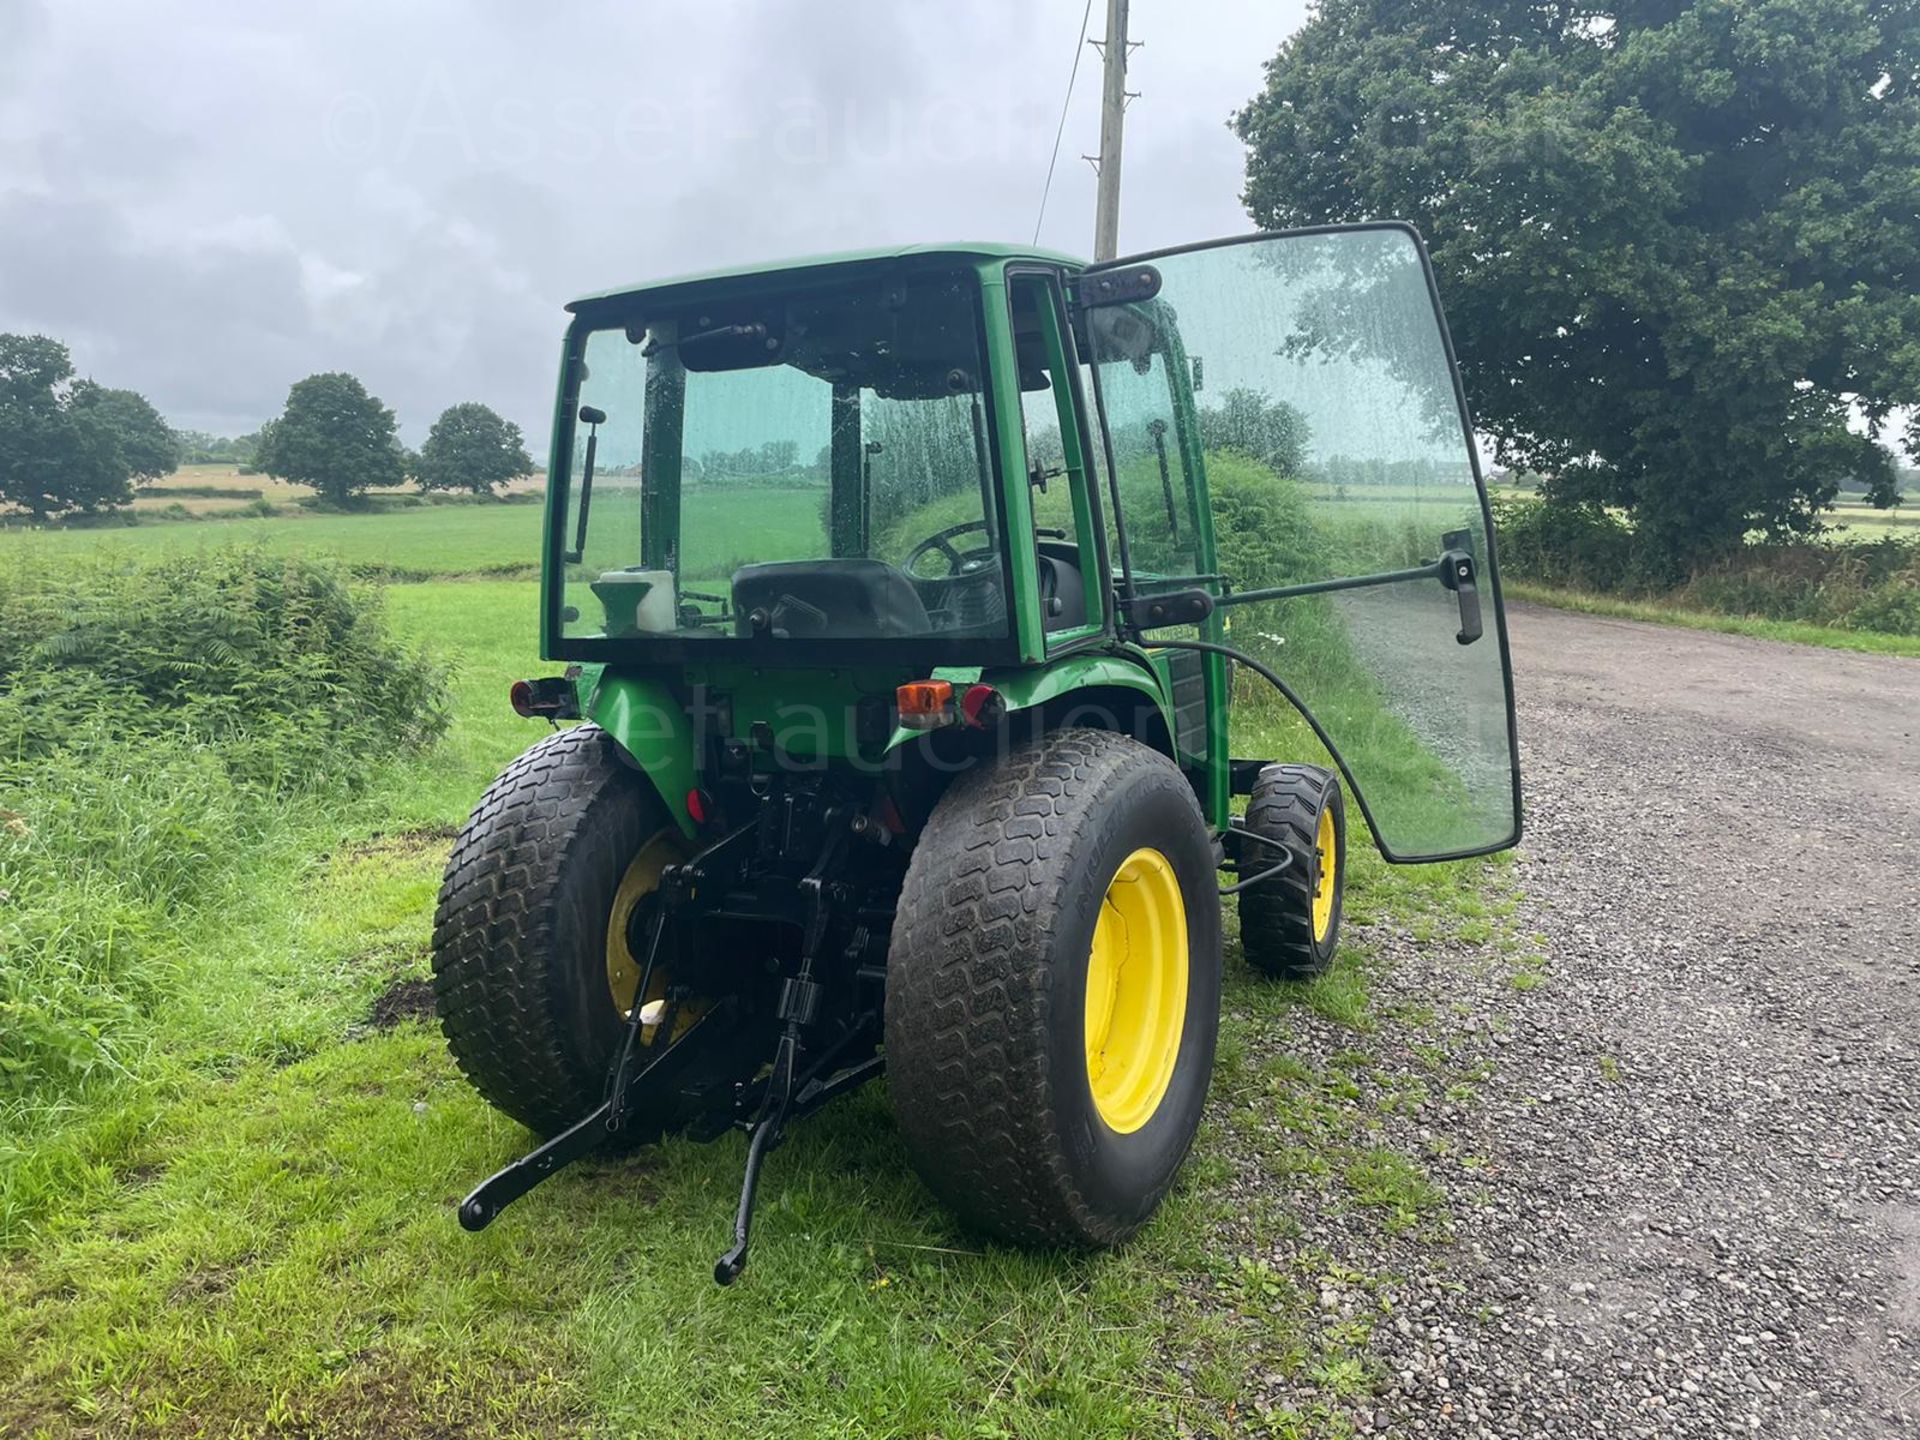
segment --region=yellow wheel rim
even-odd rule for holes
[[[1105,1123],[1120,1134],[1137,1131],[1152,1117],[1165,1094],[1175,1070],[1184,1025],[1189,965],[1187,922],[1178,879],[1166,855],[1145,846],[1126,857],[1107,889],[1095,928],[1089,960],[1085,1021],[1087,1073],[1094,1104]]]
[[[618,887],[611,908],[605,946],[605,966],[609,995],[618,1013],[624,1018],[633,1006],[644,957],[632,954],[626,937],[635,907],[657,889],[663,869],[684,857],[673,831],[663,830],[651,837],[634,856]],[[645,1001],[663,998],[669,981],[663,966],[656,965]],[[681,1005],[674,1028],[676,1036],[697,1017],[698,1006]],[[642,1026],[641,1042],[651,1044],[657,1026]]]
[[[1332,809],[1328,807],[1321,810],[1318,821],[1316,840],[1316,874],[1311,906],[1313,933],[1316,944],[1327,939],[1332,923],[1338,864],[1338,849]]]

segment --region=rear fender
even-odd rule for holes
[[[649,779],[684,836],[693,837],[696,828],[687,808],[687,797],[696,777],[693,729],[685,709],[663,682],[631,675],[603,673],[596,667],[586,667],[577,682],[581,713],[609,733],[630,761]]]
[[[1025,667],[950,675],[958,693],[972,683],[988,683],[1001,695],[1010,716],[1023,715],[1047,729],[1080,724],[1130,734],[1172,756],[1173,715],[1158,677],[1140,661],[1107,653],[1068,656],[1044,667]],[[685,799],[696,781],[693,728],[685,709],[663,681],[628,674],[608,673],[586,666],[577,682],[582,714],[607,731],[634,765],[648,778],[683,834],[692,837],[696,829]],[[897,728],[887,743],[888,754],[924,737],[926,732]]]

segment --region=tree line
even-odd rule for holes
[[[1775,539],[1815,533],[1842,488],[1886,506],[1898,500],[1894,443],[1920,457],[1920,7],[1871,0],[1597,0],[1549,5],[1523,0],[1322,0],[1267,66],[1265,86],[1233,121],[1249,152],[1243,200],[1256,223],[1274,229],[1392,217],[1413,220],[1427,239],[1476,418],[1504,465],[1540,474],[1543,505],[1626,513],[1640,564],[1675,575],[1738,549],[1754,533]]]
[[[254,464],[264,473],[308,487],[337,505],[350,506],[370,488],[396,488],[410,480],[426,490],[458,490],[483,495],[534,472],[520,428],[483,404],[468,401],[450,407],[436,420],[419,452],[409,452],[398,439],[393,413],[355,377],[342,371],[307,376],[292,387],[283,414],[262,427]]]
[[[424,489],[486,494],[534,472],[519,426],[477,401],[452,405],[439,416],[417,453],[400,442],[393,412],[350,374],[329,371],[294,383],[282,413],[253,433],[235,439],[174,430],[144,396],[78,377],[66,346],[50,337],[0,334],[0,505],[12,505],[40,521],[75,512],[96,512],[131,504],[137,484],[166,477],[185,463],[229,463],[309,488],[333,505],[351,506],[370,489],[398,488],[410,481]]]

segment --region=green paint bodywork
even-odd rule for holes
[[[998,423],[996,463],[1011,571],[1011,610],[1022,663],[1036,663],[1046,655],[1045,619],[1040,607],[1033,514],[1028,497],[1024,433],[1014,417],[1021,415],[1020,390],[1011,319],[1007,304],[1003,261],[981,266],[989,386]]]
[[[899,684],[919,676],[896,670],[767,670],[735,665],[699,665],[669,675],[644,674],[628,668],[585,666],[575,684],[584,716],[607,730],[651,780],[684,833],[694,833],[685,798],[696,782],[692,726],[682,696],[699,684],[726,696],[734,730],[742,734],[763,720],[781,736],[782,749],[795,761],[848,764],[879,771],[893,752],[924,737],[923,732],[896,727],[882,746],[863,749],[858,742],[853,714],[862,697],[889,696]],[[1134,692],[1151,705],[1170,735],[1173,722],[1166,680],[1141,651],[1085,652],[1031,667],[940,667],[931,676],[952,683],[957,696],[975,682],[993,685],[1011,712],[1045,705],[1073,694],[1115,689]]]
[[[1009,268],[1045,267],[1069,286],[1085,262],[1056,252],[996,244],[941,244],[841,253],[768,266],[735,267],[587,295],[567,306],[577,316],[566,346],[551,458],[544,565],[548,597],[541,616],[542,653],[554,657],[560,538],[555,532],[570,464],[569,368],[584,334],[644,295],[679,305],[712,294],[762,293],[798,282],[838,278],[828,271],[920,259],[949,261],[974,273],[981,292],[981,329],[993,428],[997,496],[1009,554],[1015,665],[876,670],[858,665],[859,642],[848,641],[847,663],[775,669],[728,662],[703,662],[667,669],[641,664],[585,665],[577,683],[582,714],[606,728],[651,779],[678,824],[691,835],[685,795],[695,783],[694,728],[685,705],[695,685],[727,696],[733,733],[742,736],[757,719],[773,725],[794,758],[866,765],[880,762],[922,733],[898,728],[876,753],[862,754],[853,719],[861,697],[888,694],[901,683],[931,674],[954,683],[956,694],[982,679],[996,687],[1012,712],[1047,705],[1079,691],[1121,688],[1152,704],[1168,734],[1175,732],[1166,662],[1120,640],[1101,605],[1083,630],[1048,635],[1041,603],[1015,340],[1007,294]],[[1210,819],[1217,828],[1228,824],[1227,692],[1224,661],[1209,655],[1202,662],[1208,713],[1206,755],[1195,778]],[[1214,571],[1214,542],[1192,397],[1179,393],[1178,437],[1196,492],[1203,574]],[[1082,492],[1091,473],[1071,427],[1063,426],[1071,483]],[[1059,365],[1065,353],[1060,328],[1049,319],[1044,336],[1050,358]],[[1075,497],[1075,514],[1085,533],[1092,514],[1082,493]],[[1200,629],[1205,638],[1219,638],[1217,617]],[[1088,416],[1097,443],[1100,421]]]
[[[773,278],[783,284],[797,273],[905,259],[951,257],[967,263],[997,267],[1008,261],[1030,260],[1078,271],[1087,264],[1083,259],[1060,252],[991,242],[956,242],[846,251],[797,258],[777,263],[727,267],[590,293],[569,303],[566,308],[574,313],[608,301],[623,301],[639,295]]]

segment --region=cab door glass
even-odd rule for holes
[[[1264,236],[1116,262],[1113,269],[1157,275],[1158,293],[1084,311],[1112,438],[1134,572],[1191,568],[1185,480],[1207,495],[1224,589],[1265,598],[1224,608],[1228,641],[1283,677],[1339,761],[1385,855],[1410,861],[1503,848],[1518,836],[1518,795],[1509,665],[1478,466],[1424,253],[1414,232],[1394,225]],[[1244,675],[1235,687],[1235,744],[1249,754],[1287,742],[1282,698]]]

